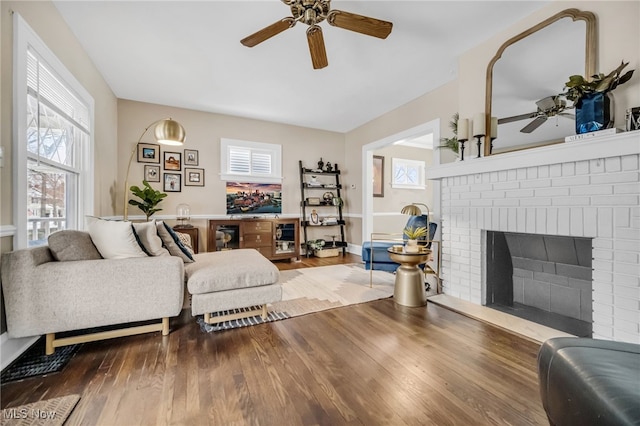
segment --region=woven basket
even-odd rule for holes
[[[328,257],[334,257],[339,255],[339,249],[337,248],[327,248],[329,249],[315,250],[314,251],[314,255],[317,257],[323,258]]]

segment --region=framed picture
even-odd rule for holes
[[[384,156],[380,156],[374,155],[373,158],[373,197],[384,197]]]
[[[184,161],[184,165],[187,166],[198,166],[199,162],[199,155],[197,150],[193,150],[185,149],[184,152],[185,157]]]
[[[145,165],[144,168],[144,179],[149,182],[160,182],[160,166],[149,165]]]
[[[156,144],[138,143],[137,146],[137,162],[142,163],[160,163],[160,146]]]
[[[164,152],[164,170],[179,171],[182,169],[182,154],[178,152]]]
[[[189,168],[185,167],[184,171],[185,177],[185,186],[204,186],[204,169],[198,168]]]
[[[163,190],[166,192],[181,192],[181,181],[182,175],[178,173],[164,173]]]

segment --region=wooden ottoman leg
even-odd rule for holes
[[[55,348],[53,344],[55,339],[55,333],[46,334],[45,355],[51,355],[55,352]]]
[[[268,319],[268,314],[267,305],[266,303],[262,305],[262,320],[265,321]]]

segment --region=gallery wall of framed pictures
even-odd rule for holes
[[[137,150],[137,163],[144,163],[144,180],[151,182],[161,183],[163,192],[182,192],[182,185],[187,186],[204,187],[205,183],[205,169],[191,166],[199,166],[199,150],[185,149],[181,152],[168,150],[162,152],[159,144],[138,143]]]

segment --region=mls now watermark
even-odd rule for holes
[[[51,420],[55,419],[57,415],[56,411],[47,411],[38,409],[14,408],[3,409],[3,419],[32,419]]]

